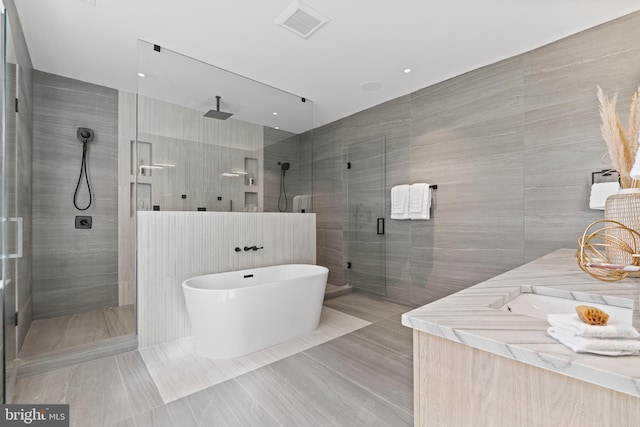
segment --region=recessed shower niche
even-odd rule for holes
[[[152,210],[152,190],[153,170],[154,166],[153,159],[153,148],[151,143],[140,141],[131,141],[130,154],[131,163],[130,172],[130,187],[131,191],[130,195],[132,216],[136,210]]]

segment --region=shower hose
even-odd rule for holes
[[[74,194],[74,200],[73,198],[75,208],[81,211],[85,211],[91,206],[92,202],[92,193],[90,184],[87,172],[87,166],[86,157],[88,144],[88,140],[83,140],[83,151],[81,167],[79,177],[76,188]],[[84,174],[88,189],[89,195],[89,201],[86,207],[82,208],[78,206],[77,199],[79,190],[82,180],[83,173]]]
[[[285,174],[285,169],[281,170],[281,176],[280,191],[278,201],[278,210],[281,212],[286,212],[288,205],[284,180]],[[284,207],[282,207],[282,197],[284,194]]]

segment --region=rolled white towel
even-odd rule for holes
[[[547,318],[549,325],[565,329],[576,335],[588,338],[639,338],[640,334],[632,325],[623,323],[614,319],[609,319],[608,325],[589,325],[580,320],[577,314],[549,314]]]
[[[606,199],[610,196],[616,194],[620,188],[619,183],[617,182],[605,182],[603,183],[596,183],[592,184],[591,188],[589,205],[590,209],[599,210],[605,210],[605,205]]]
[[[591,353],[610,356],[631,355],[635,355],[640,354],[640,340],[634,339],[612,338],[588,338],[576,335],[571,331],[563,328],[551,326],[547,329],[548,334],[572,350],[577,353]]]

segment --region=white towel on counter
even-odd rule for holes
[[[618,182],[614,181],[615,182],[594,183],[591,187],[590,198],[589,205],[590,209],[599,210],[604,210],[606,200],[609,196],[617,194],[620,187]]]
[[[552,326],[547,331],[549,335],[572,350],[577,353],[591,353],[610,356],[632,355],[636,355],[640,354],[640,340],[635,339],[613,338],[589,338],[577,335],[566,329]]]
[[[409,218],[413,220],[426,220],[430,219],[431,195],[431,189],[428,183],[415,183],[410,186],[409,197],[410,200],[409,205]]]
[[[405,220],[409,219],[409,199],[410,185],[400,185],[392,187],[391,192],[391,219],[401,220]]]
[[[550,314],[546,317],[550,325],[558,328],[562,328],[569,331],[573,334],[588,338],[639,338],[640,334],[632,325],[623,323],[610,318],[607,325],[589,325],[580,320],[577,314]]]

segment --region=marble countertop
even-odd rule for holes
[[[549,325],[546,320],[511,313],[497,309],[523,292],[544,294],[583,301],[628,307],[633,306],[633,326],[640,331],[640,278],[629,278],[613,283],[600,281],[581,271],[578,267],[573,249],[560,249],[539,259],[456,293],[403,314],[402,325],[483,350],[635,396],[640,397],[640,356],[626,356],[612,357],[589,354],[575,353],[549,336],[546,331]]]

